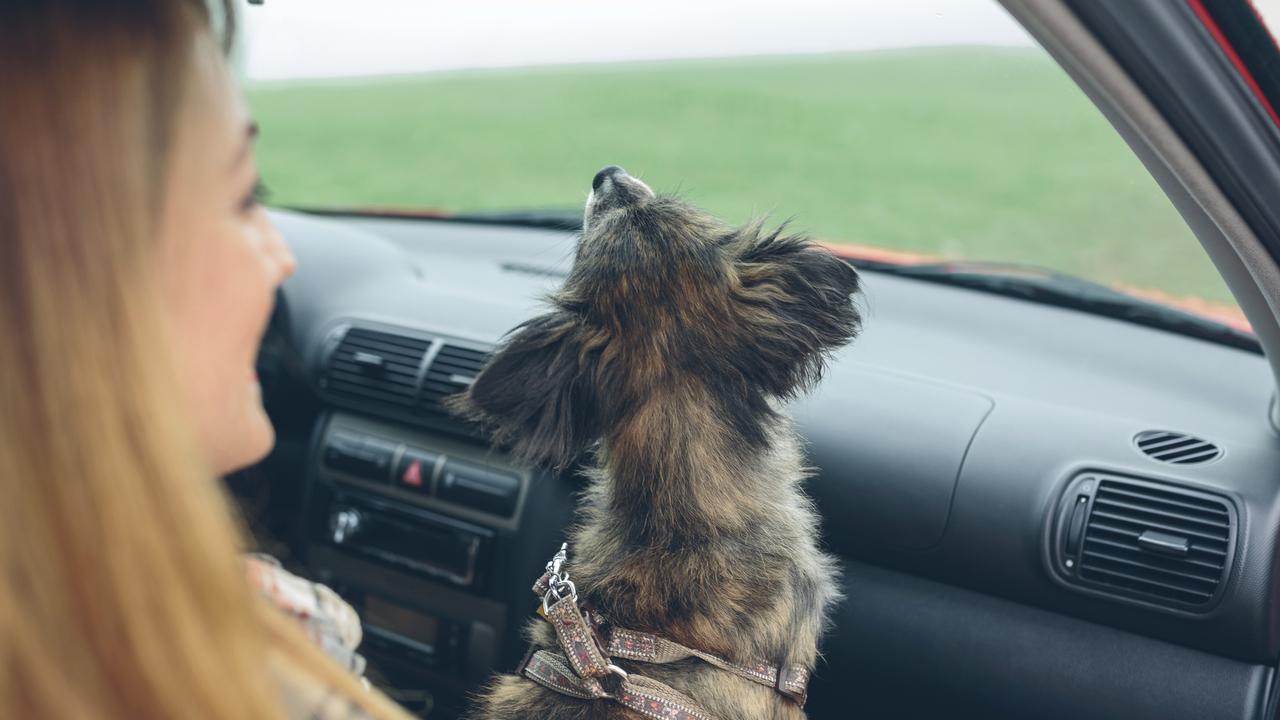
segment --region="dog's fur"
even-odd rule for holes
[[[858,291],[858,275],[849,265],[802,237],[764,230],[758,223],[733,231],[679,200],[655,196],[642,182],[619,172],[605,179],[588,201],[583,231],[570,277],[550,300],[551,310],[514,330],[467,393],[456,400],[454,409],[484,423],[523,460],[562,469],[598,440],[579,526],[572,532],[568,568],[584,599],[621,627],[650,632],[740,662],[756,660],[814,666],[827,611],[838,596],[834,562],[817,548],[817,514],[799,487],[805,475],[801,445],[777,405],[819,381],[827,353],[853,339],[861,324],[851,296]],[[618,664],[683,691],[720,719],[802,718],[803,711],[771,690],[694,660],[668,665]],[[507,675],[495,680],[473,713],[481,718],[637,718],[636,714],[608,700],[583,701],[542,688],[528,679]],[[530,635],[540,647],[557,648],[548,623],[535,619]]]

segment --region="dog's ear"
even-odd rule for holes
[[[502,344],[468,390],[448,401],[450,409],[462,416],[479,422],[492,432],[492,440],[497,444],[510,446],[517,460],[560,470],[569,465],[599,434],[595,381],[595,355],[583,352],[578,323],[566,313],[557,311],[528,321],[515,329]]]
[[[860,288],[859,276],[851,265],[803,236],[783,235],[783,228],[764,233],[757,224],[739,231],[737,238],[738,314],[742,351],[739,364],[748,381],[777,396],[786,398],[811,387],[821,378],[827,353],[851,341],[861,329],[861,317],[851,298]]]

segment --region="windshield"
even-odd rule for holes
[[[1232,298],[1192,234],[1132,152],[1070,79],[993,0],[797,1],[751,3],[669,0],[617,5],[581,0],[489,0],[473,3],[311,0],[306,3],[271,2],[246,10],[241,65],[261,134],[259,159],[274,205],[334,209],[394,209],[454,213],[530,210],[578,213],[597,169],[617,163],[661,191],[674,192],[734,223],[765,215],[857,252],[930,263],[955,260],[1033,264],[1168,303],[1240,319]]]

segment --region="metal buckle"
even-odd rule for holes
[[[779,665],[777,673],[774,688],[779,694],[803,707],[807,699],[807,685],[804,691],[798,693],[788,688],[787,684],[791,679],[790,667]]]
[[[553,582],[544,596],[542,600],[542,608],[544,615],[550,612],[550,606],[566,598],[577,600],[576,587],[572,581],[568,580],[567,577],[557,582]]]
[[[629,678],[629,673],[613,663],[608,663],[606,667],[608,674],[599,678],[599,680],[606,691],[603,697],[612,700],[617,700],[618,693],[624,690]],[[611,682],[606,685],[603,681],[612,676],[616,678],[616,682]]]

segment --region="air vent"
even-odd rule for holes
[[[412,407],[416,394],[420,370],[431,341],[363,328],[352,327],[347,331],[329,358],[323,382],[323,389],[337,399],[397,407],[407,409]]]
[[[442,405],[443,398],[468,388],[487,362],[490,354],[487,350],[468,347],[429,337],[418,337],[364,327],[352,327],[346,330],[328,357],[320,384],[322,393],[330,402],[385,418],[423,425],[477,438],[484,437],[478,427],[453,417]]]
[[[1222,455],[1222,449],[1211,442],[1192,436],[1176,432],[1153,430],[1140,433],[1135,437],[1135,443],[1142,452],[1158,461],[1183,465],[1204,463],[1216,459]]]
[[[428,368],[418,409],[424,415],[438,415],[443,416],[449,414],[442,404],[443,399],[466,389],[475,379],[488,361],[491,354],[485,351],[445,343],[440,349]]]
[[[511,261],[502,263],[501,266],[502,270],[509,273],[515,273],[529,275],[538,277],[557,278],[565,278],[569,275],[565,270],[558,268]]]
[[[1094,485],[1089,477],[1070,496],[1072,521],[1064,539],[1068,554],[1065,564],[1082,584],[1107,592],[1184,610],[1204,609],[1213,603],[1224,583],[1232,555],[1235,535],[1233,506],[1222,498],[1161,483],[1113,478],[1097,478],[1091,504],[1088,493]],[[1070,536],[1081,526],[1074,521],[1074,515],[1084,515],[1082,539]]]

